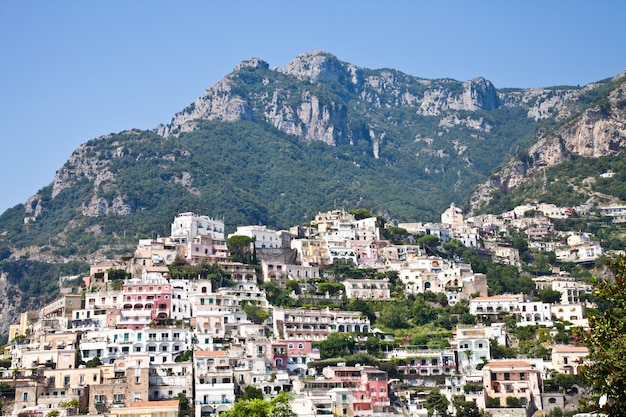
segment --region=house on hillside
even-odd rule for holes
[[[483,377],[484,399],[486,405],[489,405],[490,399],[499,401],[499,406],[503,407],[507,407],[507,398],[512,397],[518,399],[521,406],[532,409],[542,409],[541,388],[542,383],[539,373],[529,362],[520,360],[494,360],[487,363],[482,369]]]

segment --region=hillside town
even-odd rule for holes
[[[286,230],[273,230],[261,225],[240,226],[228,236],[222,220],[186,211],[172,219],[170,236],[139,240],[132,255],[94,263],[88,276],[62,278],[79,286],[63,286],[61,297],[37,311],[28,311],[11,327],[4,357],[11,364],[0,371],[0,382],[15,389],[12,415],[49,417],[82,414],[116,417],[176,416],[210,417],[231,410],[238,400],[252,395],[269,401],[285,391],[294,415],[305,417],[324,415],[390,417],[459,415],[458,402],[494,416],[529,416],[538,411],[575,411],[580,398],[590,394],[586,386],[558,381],[573,381],[589,350],[577,343],[572,329],[588,327],[586,309],[595,307],[590,296],[594,286],[558,268],[532,278],[534,293],[493,293],[485,274],[473,271],[471,264],[457,254],[445,257],[430,246],[455,242],[460,247],[471,248],[491,262],[517,270],[522,267],[521,252],[505,238],[524,235],[529,250],[554,254],[557,262],[581,265],[592,263],[605,253],[589,232],[554,232],[553,220],[585,212],[585,207],[561,208],[547,204],[526,205],[502,214],[467,217],[452,203],[437,223],[402,223],[387,227],[375,216],[361,216],[341,209],[317,214],[309,223]],[[406,299],[452,308],[450,330],[424,336],[424,340],[403,330],[407,317],[393,316],[395,302]],[[506,351],[527,341],[536,338],[535,355],[508,357]],[[603,214],[623,222],[626,207],[604,207]],[[389,237],[402,232],[402,242]]]

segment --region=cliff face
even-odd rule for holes
[[[622,73],[612,80],[617,84],[609,93],[607,97],[608,105],[594,106],[585,110],[582,114],[571,121],[549,133],[541,136],[537,142],[529,148],[525,154],[524,161],[517,159],[511,161],[488,181],[482,184],[470,197],[470,204],[473,209],[490,200],[490,193],[497,188],[506,192],[516,187],[528,179],[547,168],[555,166],[575,156],[594,158],[620,153],[626,150],[626,107],[624,103],[626,96],[626,73]],[[538,108],[534,108],[532,114],[538,116]],[[563,109],[563,113],[568,114],[567,109]]]
[[[174,135],[195,130],[201,120],[221,120],[226,121],[262,119],[285,133],[294,135],[305,141],[322,141],[330,145],[354,142],[355,132],[351,129],[348,105],[356,103],[360,106],[391,109],[410,108],[416,115],[436,117],[456,112],[492,111],[501,106],[526,108],[529,117],[536,120],[548,118],[558,112],[561,105],[571,97],[573,90],[534,90],[499,93],[490,81],[479,77],[463,83],[449,79],[429,80],[409,76],[393,70],[366,70],[340,61],[332,55],[321,51],[313,51],[299,56],[282,68],[271,70],[266,62],[259,59],[244,61],[230,74],[210,88],[192,104],[176,115],[168,124],[157,127],[157,133],[162,136]],[[242,88],[242,74],[258,73],[257,81],[265,87],[260,92]],[[471,116],[463,119],[452,117],[452,125],[481,126],[483,120],[474,120]],[[376,123],[370,123],[368,127],[373,132],[368,139],[378,143]],[[319,85],[330,85],[333,94],[320,90]]]
[[[219,179],[229,183],[223,187],[248,191],[251,182],[232,179],[239,160],[247,159],[248,145],[226,155],[236,161],[225,167],[221,161],[212,161],[215,153],[205,150],[201,164],[190,164],[195,146],[183,146],[178,142],[188,134],[201,131],[208,122],[245,122],[271,127],[306,144],[321,142],[333,148],[347,146],[358,150],[335,155],[335,161],[347,160],[360,170],[351,180],[331,188],[357,197],[341,199],[346,204],[364,204],[382,189],[397,195],[415,193],[415,210],[406,209],[404,215],[416,216],[425,205],[432,214],[445,208],[451,200],[461,201],[496,168],[505,164],[515,150],[533,143],[524,162],[517,160],[508,163],[504,169],[480,186],[471,198],[473,207],[487,200],[494,188],[510,189],[545,167],[554,165],[571,155],[600,156],[623,150],[624,142],[624,86],[612,80],[618,86],[605,93],[610,106],[591,106],[583,103],[586,94],[603,95],[608,82],[599,82],[582,88],[498,89],[481,76],[465,82],[448,79],[429,80],[408,75],[392,69],[366,69],[341,61],[331,54],[321,51],[313,51],[298,56],[282,68],[271,69],[267,62],[257,58],[245,60],[167,123],[156,128],[154,132],[129,131],[94,139],[79,147],[57,173],[51,186],[32,196],[24,207],[24,222],[27,226],[37,221],[56,204],[60,195],[71,195],[73,199],[56,210],[64,214],[65,230],[76,230],[93,218],[126,217],[144,211],[171,198],[166,193],[174,192],[184,207],[188,196],[207,200],[215,197],[207,181]],[[388,185],[379,185],[375,193],[364,193],[361,177],[367,165],[377,166],[375,181]],[[136,184],[141,185],[143,172],[159,181],[155,193],[163,193],[162,200],[153,199],[150,190],[137,190]],[[398,176],[406,173],[416,180],[395,191]],[[302,176],[299,187],[313,191],[321,179],[310,182]],[[280,152],[263,156],[270,167],[276,165]],[[244,142],[255,138],[242,139],[236,131],[228,140]],[[119,176],[132,170],[132,180]],[[416,197],[427,190],[433,198]],[[262,181],[264,177],[255,172],[251,176]],[[155,132],[163,143],[156,146]],[[210,171],[218,163],[221,171]],[[253,218],[255,224],[265,218]],[[91,220],[93,231],[99,228]],[[282,196],[285,190],[275,190]]]

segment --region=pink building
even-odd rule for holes
[[[172,287],[166,280],[155,280],[143,281],[136,279],[132,279],[123,284],[122,295],[122,307],[118,315],[116,327],[136,330],[149,326],[152,321],[163,321],[171,317],[171,309]]]
[[[542,409],[541,388],[541,382],[539,371],[532,366],[529,362],[517,360],[494,360],[487,363],[482,369],[485,401],[486,405],[489,399],[498,399],[500,406],[506,406],[506,401],[508,397],[516,397],[524,407],[528,407],[532,402],[538,409]]]
[[[323,373],[324,377],[329,380],[342,383],[342,387],[350,389],[354,398],[353,403],[353,411],[357,414],[364,411],[369,412],[386,412],[390,411],[390,402],[388,394],[388,386],[387,373],[381,370],[376,367],[362,366],[351,367],[347,366],[325,367]]]
[[[193,263],[202,259],[205,259],[212,263],[215,262],[226,262],[230,259],[226,242],[223,238],[215,238],[210,235],[200,235],[192,238],[185,243],[178,245],[180,255],[189,261]]]
[[[317,345],[310,340],[305,340],[284,340],[278,341],[272,344],[272,365],[280,369],[285,369],[290,373],[296,373],[303,375],[307,373],[308,367],[308,363],[320,359],[320,354]]]

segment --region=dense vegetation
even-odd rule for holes
[[[66,263],[47,263],[22,259],[15,261],[6,261],[0,262],[0,272],[7,273],[7,282],[13,286],[9,286],[5,296],[16,304],[19,310],[24,311],[30,308],[40,307],[41,305],[54,300],[59,296],[59,278],[66,277],[76,276],[89,273],[89,266],[87,263],[74,261]]]
[[[195,130],[166,139],[146,131],[129,131],[93,139],[85,145],[80,158],[116,176],[97,182],[69,162],[64,166],[73,174],[64,181],[72,185],[53,197],[52,186],[43,187],[31,207],[17,206],[0,215],[0,244],[13,250],[33,246],[56,257],[82,257],[104,246],[111,255],[119,254],[120,245],[131,244],[140,238],[168,235],[170,221],[178,212],[189,211],[224,218],[229,231],[242,224],[264,224],[274,228],[286,228],[310,220],[315,213],[335,208],[364,206],[391,221],[433,221],[453,201],[459,205],[466,199],[474,186],[484,181],[491,172],[534,141],[538,133],[558,126],[553,118],[538,121],[527,116],[526,109],[515,105],[501,105],[492,110],[460,111],[443,110],[441,114],[426,116],[419,114],[416,104],[405,104],[397,94],[423,98],[426,90],[440,89],[452,98],[462,93],[464,84],[453,80],[424,81],[393,70],[363,70],[363,77],[393,77],[393,91],[355,90],[355,86],[343,79],[333,80],[326,79],[313,83],[267,68],[243,68],[228,76],[233,94],[245,101],[252,111],[247,120],[235,122],[199,121]],[[304,95],[314,95],[324,106],[345,112],[346,123],[337,125],[340,134],[335,147],[315,140],[308,144],[269,125],[264,110],[267,98],[273,94],[296,109]],[[130,215],[82,216],[81,208],[99,199],[109,204],[118,197],[130,208]],[[608,81],[600,89],[592,90],[572,106],[572,117],[604,97],[614,85]],[[26,209],[39,211],[36,220],[24,223]],[[481,124],[479,129],[464,121]]]
[[[611,417],[624,416],[624,404],[626,404],[626,370],[624,363],[626,340],[626,257],[622,255],[610,263],[615,273],[614,279],[596,280],[597,287],[595,294],[607,303],[600,314],[589,317],[589,331],[579,331],[578,335],[582,341],[589,349],[589,358],[581,368],[582,375],[594,389],[594,394],[590,405],[592,410],[604,413]]]
[[[572,156],[570,160],[545,170],[545,175],[537,176],[523,183],[516,188],[505,193],[499,190],[492,192],[492,200],[477,212],[482,213],[501,213],[512,209],[516,206],[531,202],[548,203],[563,207],[571,207],[583,204],[593,196],[600,202],[609,203],[611,196],[622,201],[626,201],[626,188],[624,184],[626,180],[626,154],[620,154],[597,158],[588,158]],[[610,178],[602,178],[601,173],[613,172],[614,176]]]

